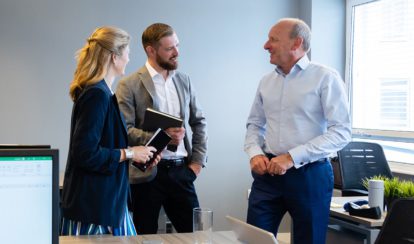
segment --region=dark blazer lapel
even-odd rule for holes
[[[127,128],[121,112],[120,111],[117,99],[114,93],[113,95],[110,89],[106,83],[105,80],[101,80],[97,85],[101,86],[105,91],[111,98],[112,104],[113,107],[114,105],[116,112],[117,110],[117,115],[124,129],[123,132],[123,133],[124,134],[126,141],[128,136],[127,133]]]
[[[127,129],[126,125],[125,120],[123,117],[123,115],[120,110],[119,107],[117,99],[115,94],[112,95],[112,100],[116,109],[117,113],[118,113],[118,117],[120,120],[122,124],[124,129],[123,132],[126,138],[128,137],[127,133]]]
[[[157,110],[159,110],[159,100],[156,94],[154,83],[146,67],[144,65],[138,72],[138,73],[145,88],[150,95],[152,99],[153,103],[153,108]]]

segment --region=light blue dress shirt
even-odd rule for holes
[[[278,68],[265,76],[261,79],[247,122],[247,130],[244,149],[250,158],[258,154],[271,153],[277,155],[286,153],[290,154],[294,162],[294,167],[298,168],[310,162],[325,158],[343,148],[351,140],[351,132],[348,100],[345,92],[344,83],[336,71],[320,64],[311,63],[306,55],[294,65],[289,74],[285,74]]]

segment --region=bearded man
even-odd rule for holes
[[[164,129],[172,138],[169,146],[161,152],[161,160],[158,164],[156,177],[151,181],[139,184],[131,184],[133,218],[138,234],[156,234],[158,229],[158,216],[162,205],[177,232],[192,232],[193,225],[192,214],[193,208],[200,206],[194,185],[194,181],[200,173],[201,169],[205,166],[207,158],[207,127],[205,118],[196,97],[193,85],[191,84],[189,76],[176,70],[178,66],[179,48],[179,40],[174,30],[168,24],[156,23],[149,26],[142,34],[142,43],[148,58],[146,64],[137,71],[119,82],[116,94],[120,108],[125,118],[128,131],[129,146],[145,145],[154,133],[153,131],[146,131],[142,129],[145,111],[148,107],[183,119],[183,126]]]

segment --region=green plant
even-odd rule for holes
[[[373,179],[374,180],[383,180],[384,182],[384,198],[387,199],[393,199],[405,197],[414,197],[414,184],[412,181],[400,180],[398,177],[388,178],[384,176],[378,175],[379,176],[374,176],[370,178],[367,178],[363,179],[363,184],[366,189],[368,189],[369,180]]]
[[[400,186],[401,192],[400,190],[401,196],[402,197],[414,197],[414,183],[411,181],[402,181]]]

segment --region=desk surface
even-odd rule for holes
[[[343,206],[346,202],[358,200],[366,200],[369,198],[365,196],[359,196],[357,197],[333,197],[332,200],[331,208],[330,209],[330,215],[334,217],[338,217],[347,220],[355,222],[359,224],[362,224],[368,227],[381,227],[383,224],[385,218],[385,214],[382,215],[381,219],[373,219],[354,216],[349,215],[349,213],[344,210]],[[337,208],[333,207],[332,206],[333,204],[337,204],[341,206]]]
[[[160,240],[164,244],[179,244],[194,243],[193,233],[174,233],[170,234],[143,235],[136,236],[124,237],[115,237],[111,235],[93,236],[62,236],[58,239],[60,244],[90,244],[111,243],[134,244],[141,243],[145,240]],[[219,232],[213,232],[212,239],[213,237],[213,243],[239,243],[236,238],[232,231],[223,231]]]
[[[110,235],[96,236],[79,236],[75,237],[69,236],[62,236],[58,239],[60,244],[94,244],[109,243],[114,244],[118,243],[127,244],[134,244],[141,243],[145,240],[161,240],[163,244],[193,244],[194,240],[193,233],[174,233],[170,234],[166,234],[146,235],[126,237],[115,237]],[[217,243],[217,244],[240,243],[236,238],[234,232],[230,231],[218,231],[213,233],[212,237],[213,241],[213,244]],[[289,233],[279,233],[277,238],[280,244],[286,244],[289,243],[283,240],[289,240]]]

